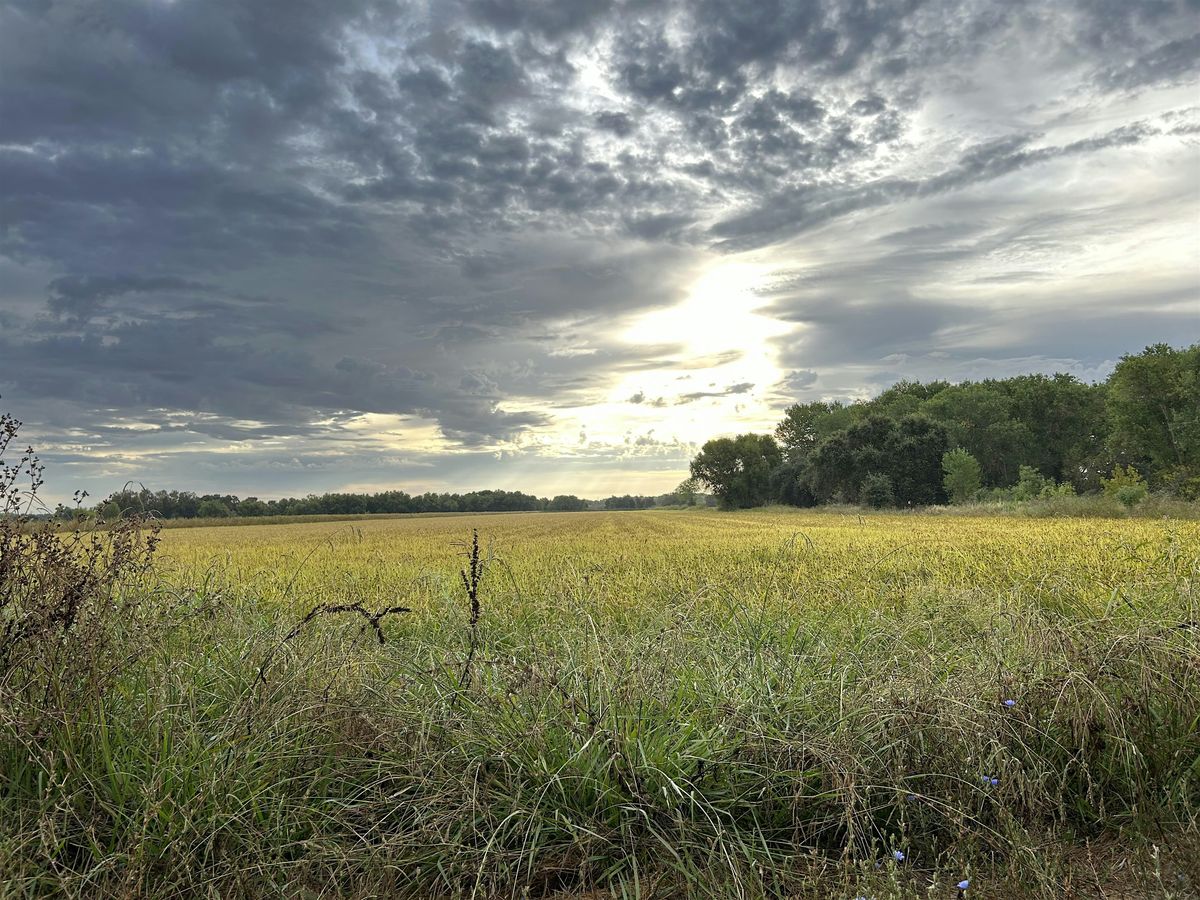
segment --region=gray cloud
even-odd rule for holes
[[[170,467],[192,440],[252,442],[296,442],[296,459],[349,452],[362,415],[412,417],[476,467],[556,424],[560,411],[605,402],[611,386],[653,370],[698,371],[752,359],[760,347],[691,351],[679,334],[635,346],[621,337],[632,316],[680,302],[697,276],[725,256],[752,251],[778,274],[766,310],[791,329],[768,345],[780,370],[774,394],[863,391],[880,373],[1013,365],[1068,356],[1090,372],[1131,341],[1188,332],[1196,279],[1139,258],[1098,271],[1093,306],[1083,311],[1062,294],[1064,268],[1096,242],[1145,232],[1139,247],[1169,243],[1155,222],[1195,223],[1178,175],[1195,161],[1198,18],[1194,0],[1083,0],[1054,4],[904,0],[732,3],[715,0],[463,0],[425,5],[380,1],[111,0],[103,4],[10,0],[0,11],[0,388],[44,436],[74,447],[73,433],[91,435],[112,453],[150,441],[163,478],[196,470]],[[629,396],[630,411],[673,407],[676,397],[658,387]],[[716,375],[718,388],[677,399],[750,395],[753,384]],[[280,484],[300,470],[263,450],[264,480]],[[1010,290],[1033,298],[1014,323]]]

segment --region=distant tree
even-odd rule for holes
[[[817,501],[806,479],[808,465],[806,461],[796,458],[787,458],[771,472],[770,491],[773,501],[781,504],[802,507],[811,507],[816,505]]]
[[[947,495],[952,503],[965,503],[974,498],[982,487],[981,468],[977,459],[962,447],[947,451],[942,457],[943,483]]]
[[[765,504],[771,497],[771,473],[782,462],[782,455],[774,439],[770,435],[744,434],[733,438],[721,438],[708,441],[691,463],[692,476],[710,488],[723,508],[746,508]]]
[[[927,383],[911,380],[902,380],[897,382],[866,404],[871,414],[884,415],[897,419],[922,412],[926,402],[950,386],[948,382],[936,381]]]
[[[1107,399],[1112,428],[1110,441],[1116,450],[1143,463],[1151,484],[1169,487],[1185,494],[1200,490],[1200,342],[1182,350],[1176,350],[1166,344],[1157,344],[1146,348],[1141,354],[1123,356],[1109,379]]]
[[[687,506],[693,506],[697,505],[698,493],[696,478],[689,477],[680,483],[673,492],[674,500],[678,505]]]
[[[1025,501],[1035,499],[1041,496],[1046,489],[1054,484],[1053,480],[1048,480],[1041,472],[1032,466],[1022,465],[1019,470],[1018,480],[1012,492],[1013,498],[1019,501]]]
[[[547,511],[581,511],[587,509],[587,502],[573,495],[557,495],[549,501],[546,507]]]
[[[945,497],[942,481],[941,460],[948,446],[946,431],[941,425],[921,416],[907,416],[898,421],[879,415],[873,415],[820,442],[810,459],[805,478],[817,499],[823,501],[838,499],[848,502],[861,502],[860,489],[867,475],[874,472],[890,479],[897,505],[926,505],[939,502]]]
[[[774,435],[788,459],[805,458],[813,451],[821,440],[851,425],[857,418],[857,411],[838,402],[815,401],[791,406],[786,411],[783,419],[776,428]]]
[[[632,510],[653,508],[656,504],[656,498],[647,496],[622,495],[609,497],[604,502],[604,508],[611,510]]]
[[[1031,465],[1055,481],[1069,481],[1081,487],[1088,483],[1090,469],[1103,450],[1108,429],[1105,401],[1106,389],[1104,385],[1088,385],[1067,374],[1045,375],[1019,375],[999,382],[987,382],[1004,390],[1009,399],[1009,416],[1027,429],[1030,439],[1021,453],[1021,462]]]
[[[951,446],[963,447],[981,463],[983,482],[989,486],[1005,486],[1015,482],[1021,464],[1030,462],[1030,448],[1033,442],[1032,433],[1026,424],[1014,418],[1011,397],[998,382],[957,384],[940,392],[923,406],[923,413],[946,428]]]
[[[859,499],[862,504],[874,508],[892,507],[896,505],[892,481],[888,476],[881,473],[868,473],[864,478],[859,488]]]
[[[225,502],[218,498],[212,497],[207,497],[202,499],[198,505],[197,513],[198,517],[205,518],[221,518],[231,516],[231,511],[229,507]]]
[[[249,497],[242,500],[238,506],[238,515],[251,517],[264,516],[269,514],[269,508],[267,504],[255,497]]]

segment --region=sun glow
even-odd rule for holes
[[[768,281],[770,270],[764,265],[748,263],[725,263],[709,269],[698,279],[683,302],[671,308],[640,315],[621,336],[634,344],[679,344],[680,351],[663,359],[659,367],[634,373],[615,386],[613,400],[625,400],[640,393],[650,400],[667,405],[693,405],[697,399],[729,407],[723,414],[745,413],[755,406],[753,397],[781,379],[771,339],[791,330],[788,325],[758,311],[767,303],[758,292]]]
[[[766,284],[769,270],[763,265],[747,263],[729,263],[712,268],[703,274],[693,286],[684,302],[674,307],[642,314],[622,336],[632,343],[680,342],[686,346],[688,356],[703,357],[735,350],[749,355],[762,349],[769,338],[787,331],[787,326],[756,311],[765,303],[755,292]]]

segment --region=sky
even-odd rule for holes
[[[956,381],[1043,371],[1103,380],[1121,355],[1162,340],[1181,347],[1200,338],[1200,0],[754,0],[436,0],[426,3],[379,0],[0,0],[0,406],[19,417],[48,467],[47,499],[63,499],[79,488],[99,497],[126,484],[269,497],[329,491],[517,489],[546,496],[667,492],[683,479],[699,445],[714,436],[772,429],[790,402],[868,397],[900,378]]]

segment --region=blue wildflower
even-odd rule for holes
[[[897,850],[893,852],[894,859],[898,862],[903,862],[905,858],[905,854],[902,850]]]
[[[969,879],[964,879],[957,884],[958,891],[966,891],[970,885]]]
[[[1006,707],[1010,708],[1016,705],[1015,699],[1004,699],[1002,704]]]

